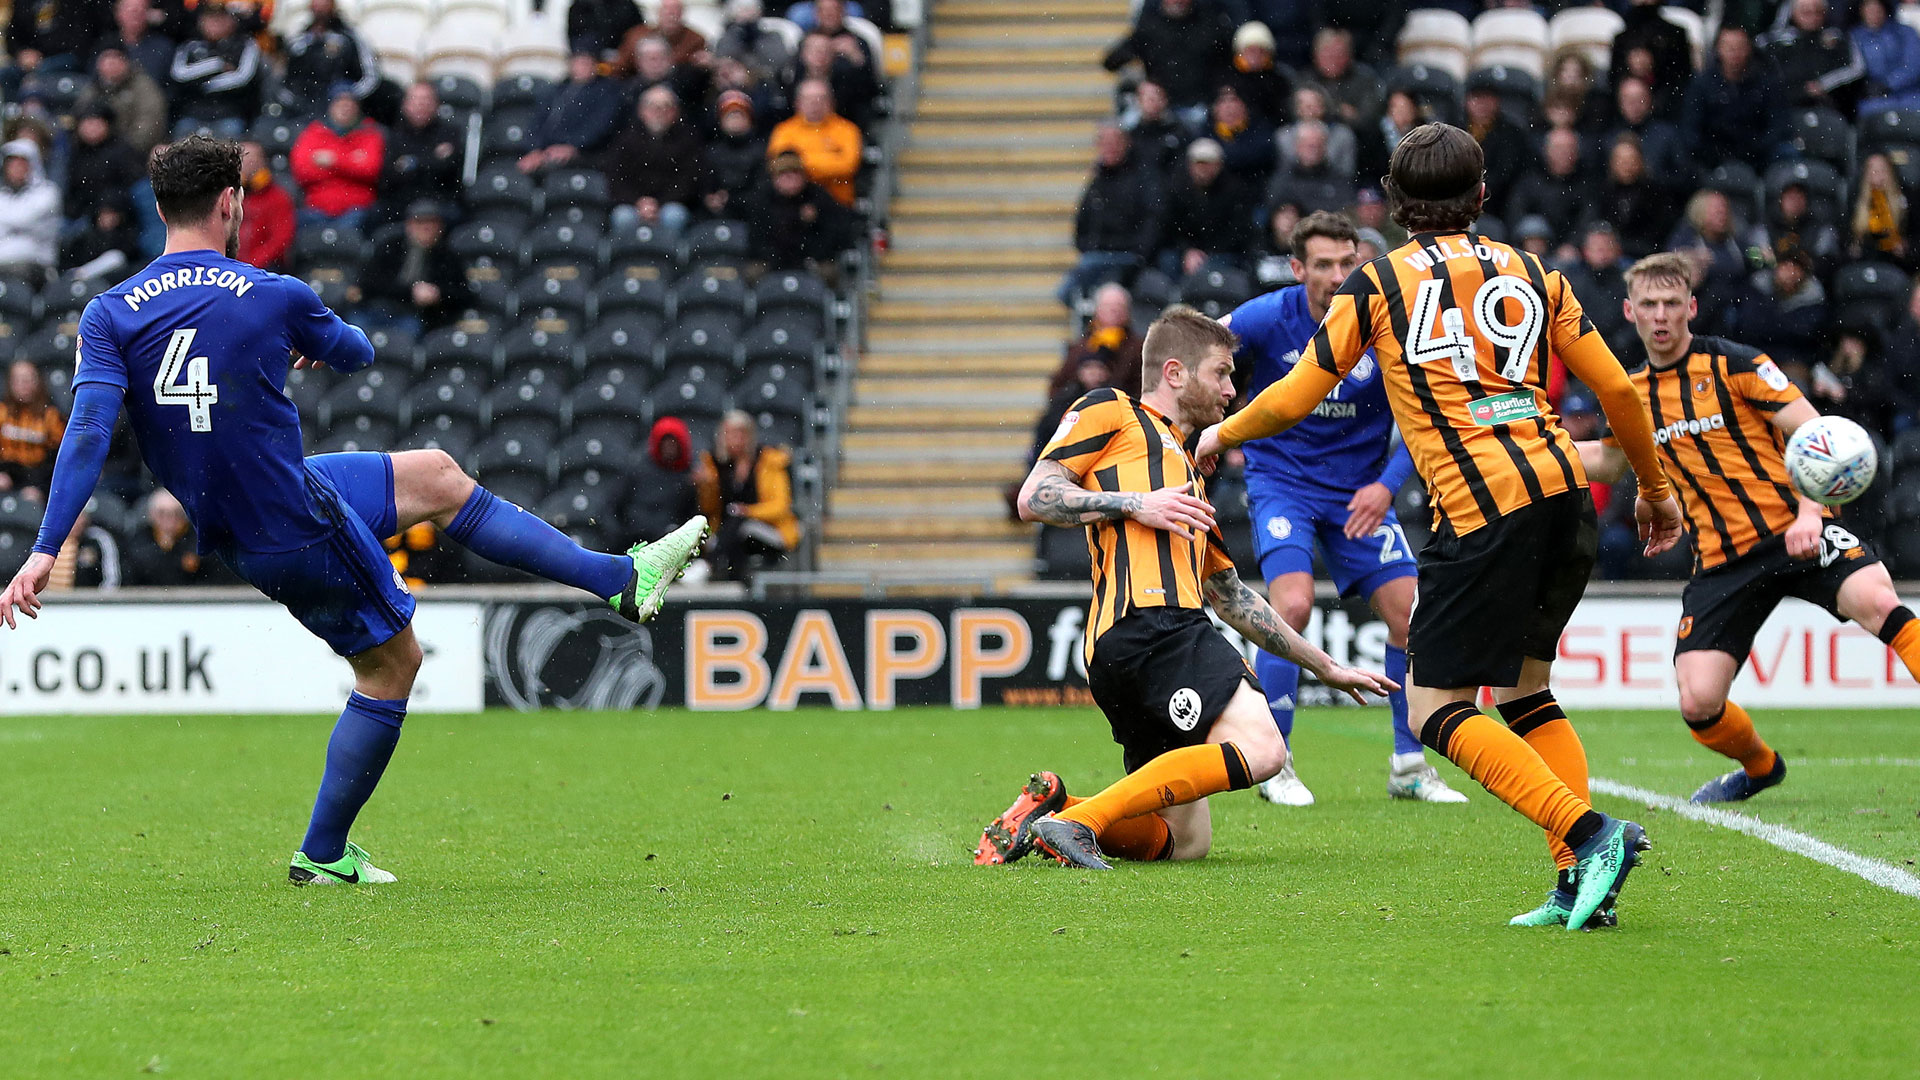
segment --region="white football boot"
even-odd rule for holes
[[[1298,777],[1291,761],[1280,772],[1257,786],[1256,791],[1260,798],[1278,805],[1297,807],[1312,806],[1315,801],[1313,794]]]
[[[1447,785],[1432,765],[1427,762],[1422,752],[1391,755],[1387,788],[1391,798],[1436,803],[1464,804],[1468,801],[1467,796]]]

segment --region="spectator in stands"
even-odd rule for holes
[[[303,191],[305,204],[298,217],[301,225],[330,224],[356,229],[364,223],[378,195],[378,184],[385,166],[385,138],[378,126],[364,117],[351,84],[341,83],[332,91],[325,116],[311,122],[294,143],[290,154],[292,174]]]
[[[1370,123],[1378,116],[1383,102],[1384,85],[1372,68],[1354,60],[1354,35],[1345,29],[1325,28],[1316,33],[1313,44],[1312,70],[1305,75],[1306,80],[1320,88],[1330,103],[1332,115],[1326,119],[1357,128]]]
[[[1169,175],[1181,158],[1187,145],[1194,137],[1193,129],[1172,110],[1164,89],[1149,79],[1140,83],[1135,92],[1135,106],[1128,115],[1128,128],[1135,152],[1142,162],[1162,176]]]
[[[1755,61],[1751,38],[1739,27],[1723,26],[1715,37],[1715,62],[1694,77],[1686,93],[1680,128],[1700,168],[1706,171],[1726,161],[1738,161],[1756,169],[1763,167],[1771,154],[1774,113],[1773,85]]]
[[[1488,212],[1506,217],[1506,205],[1521,176],[1536,164],[1531,137],[1507,117],[1501,107],[1500,86],[1497,80],[1485,72],[1478,72],[1468,79],[1465,100],[1465,127],[1481,145],[1486,161],[1486,205]]]
[[[1693,185],[1693,160],[1685,140],[1677,126],[1654,113],[1652,93],[1646,81],[1629,76],[1620,85],[1615,94],[1617,121],[1601,142],[1602,147],[1610,144],[1621,133],[1630,133],[1639,138],[1650,176],[1679,193],[1690,190]]]
[[[296,213],[291,196],[277,182],[268,166],[264,150],[258,142],[247,141],[242,144],[242,176],[246,191],[238,257],[242,261],[267,270],[281,271],[297,230]]]
[[[1772,66],[1781,104],[1792,107],[1829,106],[1851,114],[1866,70],[1860,54],[1846,31],[1828,24],[1827,0],[1789,0],[1788,22],[1761,36],[1757,43],[1763,58]]]
[[[1743,321],[1750,344],[1769,353],[1795,383],[1804,388],[1808,386],[1812,366],[1821,358],[1828,328],[1827,298],[1821,282],[1813,276],[1811,260],[1804,252],[1790,250],[1777,253],[1765,303],[1749,305]]]
[[[1109,283],[1096,290],[1093,299],[1093,310],[1085,336],[1080,341],[1067,343],[1063,361],[1049,381],[1048,396],[1051,401],[1078,386],[1091,389],[1098,385],[1112,385],[1132,395],[1138,394],[1141,371],[1142,338],[1134,331],[1132,323],[1132,299],[1125,287],[1116,283]],[[1082,366],[1090,358],[1105,365],[1109,372],[1107,381],[1089,385]]]
[[[1692,48],[1683,28],[1661,15],[1662,0],[1632,0],[1624,15],[1625,25],[1612,41],[1609,68],[1609,82],[1617,88],[1630,76],[1643,78],[1655,100],[1670,104],[1680,100],[1693,76]],[[1629,61],[1629,53],[1642,48],[1648,53],[1647,70],[1636,73]]]
[[[1390,210],[1381,191],[1373,187],[1363,187],[1357,192],[1353,216],[1357,227],[1362,231],[1372,231],[1380,236],[1383,250],[1390,250],[1405,242],[1409,235],[1405,229],[1391,219]]]
[[[148,0],[115,0],[113,7],[113,28],[97,48],[101,50],[116,48],[132,63],[159,86],[168,86],[171,79],[170,73],[177,44],[173,38],[162,31],[161,25],[167,17],[162,13],[155,11]]]
[[[1113,386],[1115,372],[1110,355],[1103,352],[1080,350],[1076,343],[1068,345],[1068,359],[1050,384],[1047,401],[1034,425],[1025,462],[1029,470],[1076,402],[1093,390]],[[1018,521],[1018,496],[1020,484],[1013,484],[1005,490],[1010,517]],[[1117,285],[1102,286],[1102,294],[1114,289],[1123,289]]]
[[[132,149],[143,168],[148,154],[167,134],[168,102],[159,84],[143,70],[130,62],[127,53],[119,43],[110,42],[102,46],[95,59],[95,75],[82,90],[75,104],[76,114],[102,105],[112,109],[117,133]]]
[[[626,34],[636,26],[643,24],[643,17],[638,6],[630,0],[573,0],[567,10],[567,35],[569,44],[576,54],[583,53],[596,61],[601,58],[613,59]]]
[[[118,542],[108,530],[94,524],[89,510],[83,507],[57,555],[49,577],[49,591],[64,591],[78,588],[109,590],[118,588],[122,584]]]
[[[1222,85],[1215,98],[1210,114],[1210,136],[1223,152],[1226,170],[1252,191],[1262,191],[1274,173],[1277,132],[1264,118],[1251,114],[1246,104],[1231,85]]]
[[[1299,203],[1282,202],[1272,206],[1266,216],[1266,228],[1255,265],[1255,278],[1264,289],[1271,290],[1298,283],[1291,269],[1291,235],[1303,214]]]
[[[1127,134],[1111,122],[1097,127],[1095,139],[1096,157],[1094,171],[1079,201],[1075,219],[1075,246],[1079,253],[1077,264],[1064,278],[1057,294],[1062,304],[1072,306],[1077,296],[1108,280],[1131,277],[1149,256],[1157,240],[1162,216],[1163,178],[1154,167],[1135,158]]]
[[[747,96],[751,104],[755,130],[762,136],[769,134],[776,121],[785,117],[790,111],[784,90],[778,82],[736,59],[723,57],[716,60],[709,86],[716,127],[718,123],[718,103],[729,91],[737,91]]]
[[[1161,270],[1175,278],[1205,269],[1245,269],[1253,243],[1253,195],[1241,180],[1225,168],[1225,155],[1219,143],[1210,138],[1197,139],[1187,148],[1185,172],[1168,191],[1167,210],[1159,260]]]
[[[696,64],[674,64],[671,47],[662,38],[647,36],[639,39],[625,55],[631,60],[631,73],[623,65],[618,71],[624,83],[625,100],[631,102],[647,89],[661,85],[669,87],[683,103],[698,103],[704,99],[710,80],[710,69]]]
[[[125,584],[135,586],[177,586],[238,583],[238,579],[216,558],[203,559],[198,553],[194,532],[178,499],[164,488],[158,488],[147,498],[146,511],[148,526],[131,537],[123,553],[122,573]]]
[[[1319,121],[1306,121],[1295,124],[1293,162],[1277,171],[1268,190],[1268,204],[1293,203],[1307,213],[1323,210],[1336,213],[1344,212],[1354,201],[1356,192],[1350,173],[1341,173],[1333,168],[1327,158],[1328,127]]]
[[[1882,357],[1888,371],[1891,398],[1894,410],[1891,426],[1895,436],[1920,424],[1920,282],[1916,282],[1909,294],[1908,303],[1890,335]]]
[[[145,164],[130,146],[115,133],[113,109],[101,101],[77,112],[73,139],[70,144],[63,206],[64,214],[75,231],[94,216],[95,212],[110,195],[123,194],[145,175]]]
[[[1234,55],[1225,80],[1246,103],[1250,112],[1275,128],[1290,119],[1293,82],[1288,73],[1275,62],[1275,42],[1273,34],[1262,22],[1243,23],[1236,31],[1233,40]]]
[[[343,83],[350,85],[355,99],[364,103],[380,81],[380,71],[369,48],[337,12],[336,0],[311,0],[311,17],[304,29],[286,39],[282,91],[296,116],[314,116],[327,107],[331,88]]]
[[[744,215],[749,224],[748,235],[755,262],[771,270],[807,269],[830,281],[837,279],[836,257],[852,244],[847,212],[827,191],[808,177],[804,163],[796,152],[789,151],[775,155],[768,166],[768,177],[745,200]]]
[[[804,38],[799,49],[791,83],[796,86],[808,79],[823,80],[829,85],[838,111],[864,130],[871,122],[873,117],[873,104],[880,92],[871,65],[854,62],[848,58],[848,49],[836,48],[834,40],[816,32]]]
[[[709,183],[702,142],[697,132],[681,119],[679,101],[667,86],[655,86],[642,94],[634,117],[591,163],[606,174],[615,205],[610,216],[610,229],[619,234],[630,234],[642,224],[661,228],[670,236],[680,235]]]
[[[125,191],[115,191],[103,198],[81,228],[68,234],[62,241],[59,265],[60,270],[77,278],[99,278],[109,284],[116,284],[145,261]]]
[[[1404,136],[1414,128],[1433,119],[1410,92],[1404,89],[1395,89],[1388,93],[1380,118],[1370,128],[1364,127],[1354,133],[1356,142],[1356,176],[1370,178],[1384,175],[1388,168],[1392,152]],[[1337,162],[1339,158],[1336,145],[1330,145],[1330,156]]]
[[[658,515],[657,520],[648,523],[653,528],[640,528],[643,534],[656,535],[672,528],[700,511],[699,494],[693,479],[694,454],[691,434],[686,423],[677,417],[663,416],[654,422],[648,437],[647,455],[654,468],[648,470],[643,464],[640,482],[649,486],[645,501]]]
[[[1807,394],[1822,415],[1835,415],[1850,419],[1887,442],[1895,437],[1897,406],[1893,378],[1881,356],[1879,332],[1870,324],[1863,322],[1836,326],[1831,350],[1811,370]]]
[[[1295,145],[1298,129],[1304,124],[1319,123],[1327,133],[1326,157],[1334,172],[1343,176],[1355,176],[1357,157],[1357,140],[1354,131],[1346,125],[1328,117],[1329,104],[1325,94],[1318,86],[1302,86],[1293,94],[1295,121],[1276,135],[1279,152],[1279,167],[1284,169],[1296,161]]]
[[[5,399],[0,401],[0,492],[15,492],[34,502],[43,502],[65,426],[64,418],[50,402],[47,387],[39,369],[27,360],[16,360],[8,367]]]
[[[216,1],[201,4],[197,10],[198,35],[177,48],[170,71],[177,117],[175,133],[179,138],[205,128],[221,139],[239,139],[247,129],[257,112],[262,69],[261,54],[253,36],[242,32],[235,14],[224,4]]]
[[[461,196],[461,177],[464,161],[464,135],[449,121],[438,116],[439,96],[432,83],[424,80],[411,84],[404,94],[398,116],[385,136],[385,157],[379,187],[379,202],[376,216],[382,225],[401,220],[407,207],[423,199],[456,206]]]
[[[1602,221],[1586,226],[1581,235],[1577,260],[1561,269],[1588,316],[1617,355],[1633,355],[1624,351],[1635,339],[1632,327],[1625,318],[1623,305],[1628,295],[1623,274],[1627,264],[1617,234],[1609,223]]]
[[[1582,46],[1563,46],[1555,51],[1549,63],[1550,79],[1544,95],[1547,101],[1562,100],[1568,104],[1573,116],[1568,124],[1554,126],[1570,127],[1591,136],[1605,129],[1612,115],[1612,104],[1597,81],[1595,69]]]
[[[706,62],[708,45],[705,37],[684,22],[684,0],[660,0],[656,13],[656,24],[650,28],[643,22],[632,27],[624,34],[619,50],[622,57],[631,57],[639,41],[648,37],[658,38],[669,47],[671,62],[676,65]],[[628,61],[627,66],[632,67],[632,61]]]
[[[407,209],[404,231],[388,237],[375,251],[365,266],[363,291],[368,303],[361,316],[375,325],[401,328],[413,336],[454,322],[472,301],[462,262],[446,242],[444,212],[438,203],[423,199]]]
[[[1903,192],[1890,160],[1885,153],[1872,153],[1862,162],[1851,220],[1850,252],[1856,259],[1881,259],[1891,261],[1911,271],[1915,265],[1913,245],[1909,236],[1912,225],[1907,197]]]
[[[1606,178],[1597,189],[1594,217],[1613,223],[1628,258],[1637,259],[1660,249],[1673,227],[1675,212],[1671,194],[1648,177],[1638,139],[1623,133],[1609,147]]]
[[[1837,269],[1844,252],[1839,233],[1835,226],[1813,211],[1807,187],[1798,181],[1789,181],[1782,189],[1764,227],[1755,230],[1750,246],[1769,257],[1776,250],[1796,249],[1806,253],[1812,261],[1816,276],[1826,279]]]
[[[762,29],[759,24],[763,14],[762,0],[729,0],[726,6],[727,24],[713,50],[715,57],[741,60],[765,77],[784,71],[794,59],[784,37],[777,32]]]
[[[1409,8],[1427,5],[1419,0],[1381,0],[1377,2],[1347,2],[1322,0],[1313,4],[1315,21],[1320,29],[1333,29],[1345,32],[1359,52],[1361,59],[1377,68],[1394,64],[1396,60],[1396,42]],[[1464,0],[1451,0],[1433,6],[1460,8]],[[1501,0],[1509,4],[1515,0]]]
[[[39,281],[53,269],[57,260],[57,243],[62,225],[60,190],[44,176],[39,145],[29,138],[17,138],[0,146],[4,164],[0,169],[0,274]]]
[[[1851,29],[1852,40],[1864,66],[1865,76],[1858,112],[1861,120],[1890,109],[1920,107],[1920,32],[1892,17],[1891,0],[1862,0],[1858,7],[1860,23]]]
[[[570,164],[577,156],[601,151],[622,120],[624,94],[618,82],[600,75],[593,50],[577,48],[569,60],[569,80],[555,88],[544,105],[540,118],[530,135],[536,149],[520,157],[518,165],[522,172],[533,173],[549,166]]]
[[[1667,248],[1687,255],[1694,265],[1694,290],[1700,308],[1693,321],[1703,329],[1732,330],[1733,320],[1749,296],[1748,279],[1750,267],[1730,201],[1724,193],[1709,188],[1695,192],[1688,201],[1683,218],[1667,241]]]
[[[743,580],[754,572],[777,563],[798,545],[801,533],[793,505],[790,454],[782,447],[761,445],[753,417],[735,409],[725,415],[717,431],[714,452],[702,454],[694,472],[701,508],[710,521],[715,575],[723,580]]]
[[[1581,169],[1579,136],[1573,130],[1562,129],[1548,132],[1544,144],[1544,167],[1531,170],[1521,177],[1507,202],[1508,217],[1516,221],[1529,216],[1539,216],[1548,225],[1551,247],[1570,243],[1576,227],[1587,215],[1592,198],[1589,184]]]
[[[795,92],[795,115],[775,127],[769,139],[768,153],[773,156],[789,149],[797,152],[805,163],[809,176],[827,190],[843,206],[852,207],[855,197],[854,181],[862,161],[863,139],[857,126],[835,112],[831,89],[825,81],[809,78],[799,84]]]
[[[851,16],[858,17],[857,12],[851,10],[844,0],[815,0],[812,13],[812,21],[799,23],[805,32],[823,34],[831,40],[837,53],[846,57],[851,62],[874,66],[878,59],[872,55],[871,47],[862,37],[851,30],[845,21]]]
[[[0,90],[8,101],[16,100],[22,79],[40,72],[54,73],[80,71],[90,48],[108,29],[110,15],[104,0],[14,0],[6,32],[6,50],[11,62],[0,71]]]
[[[1192,126],[1202,123],[1218,77],[1231,66],[1234,23],[1220,8],[1193,0],[1152,0],[1141,7],[1130,33],[1110,49],[1101,61],[1108,71],[1116,71],[1133,62],[1140,62],[1146,77],[1164,88],[1173,108]]]
[[[731,90],[720,95],[717,103],[718,131],[705,150],[711,183],[703,199],[708,212],[718,217],[735,216],[766,175],[767,141],[755,129],[752,100],[743,91]]]

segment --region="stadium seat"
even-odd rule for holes
[[[396,433],[391,426],[370,418],[360,417],[350,422],[348,428],[330,434],[316,443],[313,454],[357,452],[385,452],[396,442]]]
[[[711,311],[742,315],[748,310],[751,294],[742,274],[731,266],[706,266],[683,277],[672,289],[676,318],[684,318],[691,313]]]
[[[417,369],[417,339],[406,330],[395,328],[377,328],[365,331],[374,352],[374,363],[380,367],[411,371]]]
[[[806,366],[810,369],[819,362],[824,346],[811,325],[791,312],[774,312],[756,322],[740,341],[741,363],[746,366],[768,363],[784,363]]]
[[[42,294],[42,309],[47,319],[66,313],[80,313],[87,303],[107,287],[108,283],[99,278],[79,278],[63,275],[49,282]]]
[[[747,379],[736,385],[732,394],[734,406],[744,410],[755,417],[764,440],[794,447],[809,446],[814,402],[803,386],[792,380]]]
[[[97,488],[86,502],[84,509],[95,525],[99,525],[117,536],[123,535],[132,527],[138,527],[138,522],[144,522],[144,517],[136,519],[125,502],[111,492]]]
[[[754,311],[762,316],[775,311],[790,311],[807,313],[815,318],[814,329],[824,334],[833,319],[835,298],[831,289],[818,276],[802,271],[782,271],[767,274],[754,288]]]
[[[1857,261],[1848,263],[1840,268],[1834,280],[1833,292],[1835,301],[1841,305],[1868,303],[1897,307],[1903,304],[1911,288],[1910,280],[1905,272],[1890,263]]]
[[[563,261],[598,265],[601,235],[597,226],[564,222],[545,221],[531,229],[523,245],[522,262],[524,266],[533,266],[550,261]]]
[[[18,341],[18,358],[29,360],[44,370],[63,366],[70,370],[75,362],[77,325],[74,321],[47,322]]]
[[[647,406],[645,369],[640,367],[605,366],[592,373],[572,390],[568,398],[569,415],[576,430],[583,421],[608,416],[635,418],[643,417]]]
[[[726,220],[714,220],[696,223],[687,230],[683,243],[683,262],[690,266],[723,265],[740,265],[749,255],[747,226],[743,222]]]
[[[701,417],[717,420],[726,410],[728,403],[727,395],[719,380],[708,375],[707,369],[699,365],[690,365],[673,372],[649,393],[648,398],[652,416],[656,418],[669,415],[686,419]]]
[[[289,369],[285,383],[285,393],[296,406],[303,424],[319,428],[320,406],[323,398],[334,387],[335,377],[330,369],[310,367],[299,369]]]
[[[320,400],[318,418],[322,426],[330,431],[338,428],[343,419],[358,416],[373,417],[397,427],[403,418],[408,388],[406,376],[398,372],[370,368],[353,375],[327,392]]]
[[[482,169],[471,186],[466,189],[466,197],[470,207],[484,220],[516,220],[523,228],[532,221],[537,211],[539,191],[533,180],[508,161],[497,161]],[[503,210],[512,213],[510,218],[496,213]]]
[[[25,325],[36,323],[39,319],[38,291],[32,283],[23,279],[0,277],[0,319]]]
[[[1479,69],[1497,65],[1514,67],[1529,73],[1537,80],[1543,77],[1549,45],[1549,29],[1545,18],[1529,8],[1496,8],[1480,14],[1472,21],[1472,45],[1471,68]]]
[[[573,328],[579,324],[569,318],[546,316],[530,320],[523,315],[523,322],[503,335],[501,343],[501,365],[509,380],[531,365],[563,369],[569,377],[580,369],[577,333]]]
[[[1408,93],[1436,119],[1450,121],[1460,118],[1463,83],[1468,73],[1464,61],[1458,71],[1426,62],[1408,62],[1389,73],[1386,83],[1389,91],[1400,90]]]
[[[1707,37],[1705,19],[1698,13],[1682,6],[1669,4],[1662,7],[1661,16],[1667,21],[1682,28],[1685,32],[1692,54],[1693,64],[1697,71],[1706,59]]]
[[[438,449],[446,452],[457,461],[465,460],[479,439],[479,429],[476,423],[456,421],[450,418],[441,418],[416,426],[393,445],[394,450]]]
[[[0,528],[0,573],[10,579],[26,559],[36,538],[37,531],[24,528]]]
[[[255,122],[250,132],[251,139],[259,144],[269,159],[284,158],[290,151],[301,130],[299,123],[283,116],[263,116]]]
[[[636,448],[635,463],[645,459],[644,451],[647,444],[648,429],[636,418],[608,415],[586,418],[574,425],[573,437],[589,435],[606,440],[617,445],[626,445]]]
[[[1564,48],[1578,48],[1597,71],[1605,72],[1610,65],[1612,41],[1625,26],[1624,18],[1604,6],[1567,7],[1553,16],[1548,25],[1548,41],[1550,52],[1557,53]]]
[[[1416,9],[1408,13],[1397,39],[1397,57],[1401,64],[1428,64],[1441,67],[1453,73],[1456,78],[1464,78],[1468,70],[1472,41],[1471,26],[1466,18],[1457,12],[1443,9]]]
[[[490,71],[486,80],[472,78],[450,74],[433,75],[429,80],[435,88],[441,103],[442,117],[450,120],[456,117],[485,111],[488,96],[485,87],[492,77]]]
[[[465,372],[468,378],[485,379],[495,368],[498,337],[490,321],[483,318],[468,318],[458,323],[429,332],[421,340],[421,372],[450,374],[455,368]]]
[[[1735,203],[1735,207],[1746,220],[1757,220],[1762,208],[1764,186],[1758,174],[1749,166],[1742,162],[1729,160],[1711,170],[1703,179],[1703,187],[1722,193]]]
[[[529,74],[519,74],[511,76],[503,76],[494,83],[491,96],[493,112],[497,114],[506,110],[528,110],[541,108],[556,86],[552,81]]]
[[[554,449],[553,462],[555,476],[565,487],[569,479],[593,470],[603,474],[601,478],[584,481],[585,486],[603,487],[619,484],[627,469],[637,456],[644,456],[645,448],[623,440],[610,440],[594,433],[585,433],[565,439]]]
[[[608,239],[608,264],[618,270],[644,265],[656,268],[663,276],[673,274],[678,267],[680,245],[654,226],[644,224],[631,231],[616,232]]]
[[[471,296],[470,312],[503,319],[513,311],[515,300],[514,284],[508,275],[513,263],[499,264],[483,259],[468,263],[463,270]]]
[[[524,236],[522,228],[512,223],[489,219],[483,219],[464,223],[454,228],[448,238],[449,249],[464,262],[483,260],[493,266],[511,266],[516,264]],[[487,204],[476,204],[476,210],[483,210]]]
[[[1476,68],[1469,78],[1468,86],[1483,83],[1491,85],[1500,98],[1503,112],[1523,130],[1531,126],[1531,118],[1538,109],[1542,96],[1542,76],[1540,72],[1509,62],[1502,62]]]
[[[442,377],[426,380],[414,386],[407,396],[403,412],[404,423],[418,430],[423,424],[442,429],[463,423],[479,428],[483,410],[483,396],[478,383],[464,378],[457,379]]]
[[[572,168],[556,168],[548,171],[541,183],[546,214],[552,216],[556,207],[582,207],[604,212],[613,202],[609,189],[607,176],[595,170]]]
[[[1854,158],[1854,134],[1845,117],[1831,108],[1798,109],[1789,115],[1790,142],[1802,156],[1827,162],[1843,173],[1851,171]]]
[[[1257,290],[1246,274],[1233,270],[1210,269],[1199,271],[1184,278],[1178,287],[1181,301],[1216,319],[1228,313],[1254,295]]]
[[[681,524],[681,514],[689,508],[689,480],[686,473],[668,471],[644,456],[632,468],[629,495],[619,519],[627,535],[636,538],[659,537]],[[696,436],[695,452],[710,448],[710,443],[699,442]]]
[[[297,268],[320,264],[360,264],[366,259],[367,241],[363,234],[356,229],[327,224],[298,229],[290,251],[291,262]]]
[[[591,370],[608,363],[650,367],[654,365],[658,345],[664,334],[664,320],[655,313],[636,311],[618,311],[601,317],[582,338],[581,351],[583,365]]]
[[[554,430],[559,431],[565,417],[566,388],[564,378],[549,374],[536,379],[526,379],[497,387],[486,394],[483,406],[483,424],[491,430],[498,430],[504,421],[518,417],[534,417],[551,422]]]
[[[679,318],[665,337],[663,359],[669,366],[690,363],[710,363],[729,365],[733,363],[737,349],[740,319],[717,311],[701,311]]]
[[[1862,120],[1859,133],[1862,154],[1889,144],[1920,144],[1920,109],[1897,108],[1878,112]]]
[[[553,491],[538,504],[536,511],[540,518],[583,545],[589,547],[613,546],[622,492],[595,486],[581,486]]]
[[[537,267],[524,278],[514,290],[517,310],[523,319],[530,317],[552,318],[557,315],[583,320],[589,309],[590,297],[586,268],[578,264],[562,263]]]
[[[596,313],[603,318],[619,313],[637,311],[653,313],[664,319],[669,309],[669,289],[666,278],[657,267],[646,264],[634,264],[610,273],[599,282],[593,293]]]
[[[794,385],[801,394],[810,393],[814,384],[814,369],[810,364],[773,361],[750,365],[736,385],[744,385],[751,381],[767,381]]]
[[[31,530],[37,532],[44,510],[42,505],[12,493],[0,494],[0,529],[11,528]]]
[[[535,505],[547,480],[551,444],[544,441],[515,434],[498,434],[484,439],[470,451],[466,467],[484,485],[500,494],[503,487],[520,487],[530,482],[534,488],[534,497],[525,501],[512,499],[520,505]]]
[[[1845,188],[1839,173],[1830,165],[1820,160],[1803,159],[1776,163],[1767,169],[1765,175],[1766,198],[1769,206],[1776,201],[1782,189],[1790,182],[1797,182],[1806,187],[1811,205],[1830,221],[1838,219]]]
[[[535,118],[529,111],[512,110],[496,113],[483,123],[481,141],[481,155],[483,160],[515,159],[534,149],[533,130]]]

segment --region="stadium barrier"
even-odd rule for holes
[[[1091,705],[1081,660],[1085,602],[1074,590],[1042,587],[992,597],[755,599],[736,591],[690,590],[645,627],[633,627],[603,606],[580,602],[564,590],[434,589],[420,602],[416,628],[428,656],[414,698],[415,711],[468,711],[479,707],[641,709],[680,705],[710,711],[825,705],[846,709],[884,709],[907,705]],[[134,597],[49,605],[29,629],[0,635],[0,683],[9,713],[185,713],[332,712],[349,687],[349,671],[276,606],[223,593],[174,592],[146,603]],[[1762,630],[1734,696],[1770,706],[1870,707],[1914,704],[1916,685],[1878,639],[1798,601],[1788,601]],[[1595,587],[1562,638],[1555,684],[1570,707],[1675,707],[1670,656],[1680,605],[1672,588]],[[1362,606],[1321,595],[1305,635],[1340,660],[1378,668],[1387,639],[1386,627]],[[1307,705],[1334,702],[1326,689],[1305,678],[1300,696]]]

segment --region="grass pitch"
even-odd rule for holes
[[[1308,811],[1272,809],[1243,792],[1214,799],[1215,854],[1200,865],[1129,865],[1100,876],[1040,864],[975,869],[970,847],[1033,767],[1054,767],[1083,793],[1117,776],[1117,751],[1092,711],[417,716],[355,837],[402,880],[382,889],[290,889],[283,865],[301,836],[331,718],[0,718],[0,1075],[248,1077],[325,1072],[416,1077],[1257,1076],[1911,1076],[1920,1042],[1920,903],[1743,836],[1602,798],[1645,823],[1657,846],[1623,898],[1621,929],[1587,935],[1506,927],[1551,881],[1544,845],[1532,827],[1443,764],[1474,800],[1468,807],[1413,806],[1385,798],[1385,711],[1310,712],[1295,732],[1301,771],[1321,801]],[[1793,764],[1788,785],[1749,804],[1752,813],[1898,865],[1920,856],[1920,713],[1821,714],[1759,711],[1758,723]],[[1673,713],[1579,714],[1595,773],[1682,797],[1723,764],[1693,744]]]

